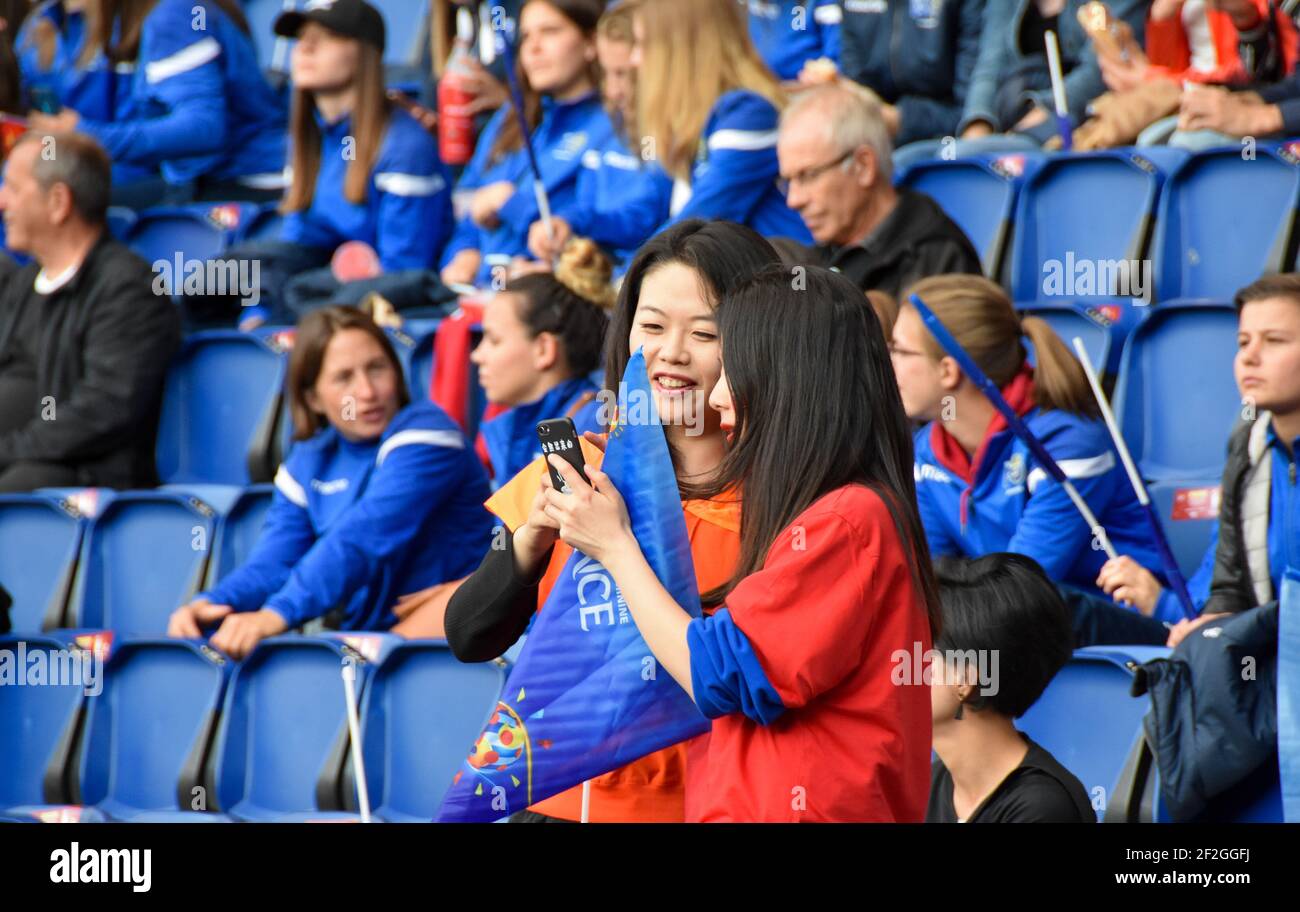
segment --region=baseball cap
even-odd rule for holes
[[[301,9],[284,12],[274,22],[274,32],[279,36],[294,38],[306,22],[313,22],[341,35],[370,44],[383,51],[385,46],[385,27],[383,18],[376,8],[363,0],[308,0]]]

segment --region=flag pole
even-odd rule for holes
[[[909,299],[927,327],[944,350],[957,361],[962,370],[981,391],[1007,422],[1009,428],[1028,448],[1049,475],[1060,484],[1110,559],[1118,556],[1105,531],[1081,495],[1051,455],[1006,401],[998,389],[919,296],[913,293]]]
[[[582,787],[582,794],[580,820],[581,823],[590,823],[590,814],[591,780],[583,780]]]
[[[1150,500],[1149,494],[1119,429],[1112,409],[1103,391],[1082,339],[1076,336],[1071,341],[1089,382],[1095,399],[1101,411],[1114,445],[1119,454],[1135,494],[1147,518],[1156,548],[1170,585],[1177,596],[1186,620],[1195,617],[1195,610],[1183,576],[1174,558],[1160,520]]]

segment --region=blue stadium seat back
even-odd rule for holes
[[[1154,482],[1148,485],[1148,492],[1159,517],[1175,558],[1185,578],[1190,579],[1200,565],[1209,543],[1218,512],[1220,477],[1197,480],[1185,480]]]
[[[988,277],[997,279],[1011,234],[1017,196],[1026,175],[1039,167],[1042,157],[1036,154],[1008,153],[951,160],[938,159],[920,162],[907,169],[900,179],[901,185],[926,194],[933,198],[961,228],[979,252],[984,273]]]
[[[114,239],[124,243],[128,242],[132,230],[138,218],[134,210],[124,206],[110,206],[107,211],[106,220],[110,233]]]
[[[1113,402],[1119,427],[1144,478],[1155,481],[1220,476],[1228,437],[1243,408],[1234,380],[1233,365],[1236,349],[1237,318],[1233,307],[1225,304],[1183,302],[1177,305],[1165,304],[1149,309],[1143,322],[1130,335],[1122,357]]]
[[[240,493],[231,506],[224,514],[217,529],[205,588],[210,588],[247,560],[260,536],[273,496],[273,485],[253,485]]]
[[[73,505],[60,497],[38,493],[27,495],[0,495],[0,581],[14,600],[9,613],[12,629],[17,634],[35,634],[46,628],[61,626],[71,591],[81,545],[87,523]]]
[[[211,330],[188,337],[168,373],[159,427],[156,457],[159,474],[166,483],[202,483],[245,486],[251,482],[269,481],[269,453],[288,359],[262,337],[230,330]]]
[[[396,647],[372,674],[364,703],[362,736],[369,792],[377,814],[390,822],[432,821],[453,779],[497,705],[505,679],[505,667],[494,663],[463,664],[456,659],[442,640],[409,641]]]
[[[213,214],[229,214],[230,210],[211,206],[183,206],[179,207],[161,207],[140,212],[128,236],[128,246],[153,267],[157,277],[164,268],[171,281],[166,293],[176,296],[183,292],[183,281],[190,261],[202,261],[219,256],[233,239],[236,228],[224,223]],[[180,271],[175,268],[180,257]]]
[[[285,636],[264,640],[236,670],[228,689],[216,746],[214,773],[220,810],[240,820],[270,820],[287,814],[338,809],[338,787],[347,751],[347,724],[341,668],[347,649],[341,641],[315,637]],[[369,666],[358,667],[358,698],[362,700]]]
[[[207,504],[222,518],[230,511],[244,492],[244,488],[236,485],[190,483],[188,484],[164,484],[157,490],[184,495],[192,495]]]
[[[263,205],[247,224],[240,238],[241,242],[260,241],[272,241],[281,239],[284,217],[278,210],[278,203],[268,203]]]
[[[1107,303],[1032,303],[1018,306],[1024,314],[1040,317],[1045,320],[1073,353],[1073,337],[1081,337],[1093,366],[1103,378],[1112,377],[1117,373],[1125,339],[1136,325],[1141,322],[1143,309],[1127,301],[1114,301]]]
[[[190,810],[194,787],[201,784],[206,757],[218,719],[231,662],[210,647],[191,641],[168,639],[142,639],[118,643],[106,667],[102,693],[89,697],[80,772],[81,802],[95,807],[109,819],[124,820],[143,812]]]
[[[1037,702],[1016,722],[1018,728],[1043,747],[1079,779],[1098,809],[1098,820],[1123,767],[1139,725],[1148,708],[1149,700],[1129,695],[1133,675],[1127,663],[1139,664],[1158,655],[1167,655],[1169,650],[1153,647],[1090,647],[1076,650],[1071,661],[1061,669]]]
[[[7,667],[5,684],[0,685],[0,779],[0,812],[19,806],[34,806],[69,800],[63,792],[65,775],[73,768],[73,748],[85,698],[89,652],[73,648],[53,637],[0,635],[0,661]],[[37,683],[38,666],[42,683]]]
[[[216,512],[199,498],[174,492],[123,492],[106,505],[92,522],[85,538],[69,613],[70,624],[80,627],[110,629],[119,637],[165,636],[169,615],[202,588],[216,523]]]
[[[1231,147],[1196,153],[1171,175],[1162,192],[1153,251],[1157,275],[1157,299],[1162,303],[1181,298],[1230,300],[1237,290],[1263,274],[1290,271],[1293,230],[1300,196],[1300,163],[1294,156],[1259,147],[1254,158],[1244,159],[1241,147]]]
[[[1170,149],[1124,149],[1052,156],[1026,179],[1018,197],[1010,271],[1010,289],[1015,302],[1080,300],[1105,301],[1144,294],[1151,299],[1154,281],[1146,258],[1160,189],[1168,172],[1187,155]]]

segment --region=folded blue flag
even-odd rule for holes
[[[493,821],[653,752],[707,731],[710,723],[650,652],[610,574],[596,561],[576,550],[567,562],[536,619],[511,672],[496,710],[445,797],[437,819],[441,822]],[[610,435],[602,468],[626,502],[633,532],[651,568],[674,599],[696,617],[700,614],[699,594],[674,468],[655,407],[641,350],[630,358],[620,389],[619,420]]]

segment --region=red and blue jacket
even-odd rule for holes
[[[687,631],[692,688],[696,704],[713,722],[710,733],[692,744],[687,765],[686,816],[688,821],[848,822],[877,821],[921,822],[928,800],[931,735],[931,699],[920,668],[909,675],[904,665],[932,648],[928,615],[913,582],[912,566],[888,508],[878,493],[862,485],[846,485],[823,496],[801,513],[775,540],[761,569],[740,581],[713,615],[690,622]]]
[[[1001,415],[995,415],[985,438],[972,460],[938,421],[927,424],[915,437],[915,476],[918,505],[932,555],[974,557],[994,552],[1017,552],[1035,559],[1051,579],[1105,598],[1094,582],[1108,557],[1062,487],[1035,459],[1027,446],[1010,431]],[[1161,566],[1146,520],[1113,447],[1105,423],[1056,410],[1043,410],[1033,405],[1033,382],[1027,369],[1002,389],[1003,395],[1050,454],[1092,510],[1118,553],[1126,554],[1162,578]]]
[[[492,518],[482,505],[489,493],[484,470],[460,430],[437,405],[423,401],[401,409],[378,439],[352,442],[330,427],[295,445],[275,476],[275,493],[260,537],[246,562],[201,596],[239,611],[274,610],[291,628],[343,606],[343,630],[386,630],[397,622],[392,609],[399,597],[469,575],[490,545]]]
[[[838,64],[840,56],[839,29],[844,14],[839,0],[748,0],[749,32],[757,50],[768,66],[782,80],[794,80],[807,61],[828,57]]]

